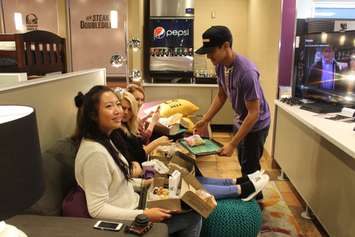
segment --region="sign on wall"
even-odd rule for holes
[[[43,30],[52,32],[58,35],[57,8],[57,0],[48,0],[34,1],[24,0],[1,0],[2,5],[3,9],[4,21],[4,28],[5,33],[17,33],[30,31],[35,30]]]
[[[28,15],[27,13],[25,20],[26,18],[26,27],[27,31],[38,30],[38,19],[37,15],[33,13],[29,13]]]
[[[110,15],[108,14],[93,14],[95,15],[90,15],[85,17],[85,19],[80,21],[80,28],[83,29],[101,29],[105,28],[107,29],[111,29],[111,22]]]
[[[120,68],[113,68],[110,63],[111,56],[114,54],[118,54],[124,57],[127,57],[125,43],[125,31],[124,26],[127,13],[127,0],[87,0],[85,1],[71,0],[69,1],[70,15],[70,19],[73,71],[95,68],[106,68],[108,76],[125,76],[126,65],[124,65]]]

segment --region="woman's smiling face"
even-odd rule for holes
[[[123,99],[121,103],[122,105],[123,115],[123,117],[122,121],[126,123],[127,122],[131,120],[129,119],[131,119],[133,115],[131,106],[130,102],[126,99]]]
[[[132,93],[136,100],[138,104],[138,108],[142,108],[141,107],[143,104],[145,99],[144,96],[140,91],[136,90],[133,92]]]
[[[117,96],[112,92],[105,92],[100,96],[100,101],[98,105],[98,125],[101,131],[108,135],[114,130],[120,127],[121,125],[123,114],[122,107],[120,102]]]

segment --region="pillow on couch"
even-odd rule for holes
[[[160,116],[163,117],[168,117],[177,113],[180,113],[184,115],[182,116],[186,116],[191,114],[199,110],[199,107],[198,107],[189,101],[184,99],[176,99],[172,100],[169,100],[164,102],[160,104]]]
[[[60,140],[51,148],[42,154],[45,185],[45,190],[40,200],[24,212],[27,214],[31,214],[55,216],[61,216],[62,201],[71,188],[75,186],[76,184],[74,172],[74,162],[76,154],[76,147],[74,143],[70,138],[65,138],[67,139]]]

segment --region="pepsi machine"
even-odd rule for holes
[[[193,5],[193,1],[189,0],[150,0],[149,33],[149,73],[152,80],[156,82],[173,80],[177,78],[191,78],[193,75],[193,16],[194,10]]]

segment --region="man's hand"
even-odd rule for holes
[[[207,126],[208,123],[209,122],[203,119],[202,119],[197,122],[195,124],[193,128],[194,135],[195,134],[201,134],[203,133],[203,129]]]
[[[235,148],[236,150],[236,146],[235,146],[230,143],[229,143],[225,145],[224,145],[222,149],[219,154],[222,156],[226,156],[230,157],[233,154],[234,150]]]

